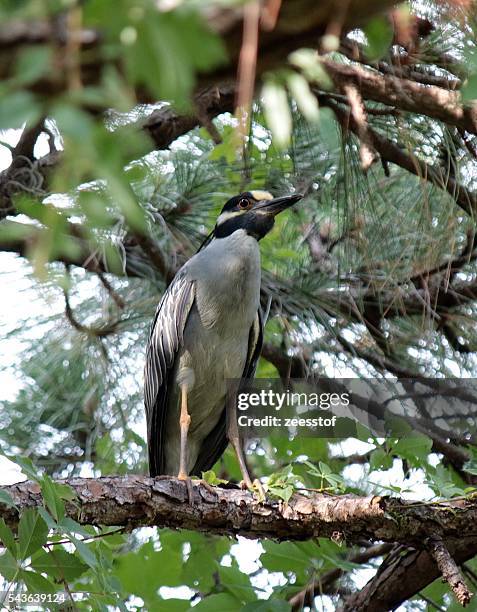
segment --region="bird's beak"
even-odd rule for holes
[[[290,207],[303,198],[303,194],[296,194],[277,198],[270,200],[264,200],[260,202],[254,207],[253,211],[260,211],[260,212],[274,217],[283,211]]]

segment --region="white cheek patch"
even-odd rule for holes
[[[237,211],[231,212],[232,211],[228,211],[223,213],[217,218],[216,225],[218,226],[230,219],[240,215],[243,214],[241,211]]]
[[[271,200],[273,199],[273,195],[269,193],[270,192],[257,190],[258,191],[252,191],[250,192],[252,196],[256,201]]]

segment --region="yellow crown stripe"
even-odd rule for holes
[[[273,199],[273,195],[266,191],[256,190],[250,192],[252,196],[256,201],[271,200]]]

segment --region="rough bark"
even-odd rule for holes
[[[381,612],[385,610],[394,610],[440,576],[441,574],[432,555],[426,550],[407,549],[398,546],[394,553],[385,561],[376,575],[367,583],[363,589],[347,598],[342,607],[338,608],[338,612]],[[475,537],[455,538],[446,542],[446,548],[456,563],[461,564],[477,555],[477,538]]]
[[[259,504],[250,492],[239,489],[210,488],[199,481],[193,481],[193,503],[189,504],[186,484],[174,478],[165,477],[154,479],[142,476],[92,478],[73,478],[62,482],[68,484],[75,492],[76,500],[66,503],[66,514],[83,524],[126,526],[132,528],[149,525],[199,530],[217,534],[240,535],[251,538],[271,538],[279,540],[305,540],[320,536],[344,539],[349,543],[358,542],[363,539],[405,543],[420,548],[427,537],[439,537],[443,540],[475,537],[475,525],[477,521],[477,499],[470,497],[436,503],[410,502],[395,498],[377,496],[361,497],[353,495],[294,495],[289,504],[269,499]],[[39,485],[28,481],[0,488],[8,492],[19,510],[42,505],[42,498]],[[1,505],[1,515],[11,526],[18,522],[18,510]]]
[[[319,537],[327,537],[361,545],[363,541],[377,541],[402,544],[386,558],[376,576],[359,592],[345,597],[342,611],[377,611],[394,608],[442,574],[428,543],[438,538],[447,560],[451,559],[452,568],[477,554],[475,524],[477,517],[477,500],[473,497],[433,503],[411,502],[389,497],[315,494],[308,496],[295,494],[288,504],[270,498],[260,504],[249,492],[238,489],[213,488],[192,480],[193,500],[190,504],[186,483],[167,477],[154,479],[142,476],[127,476],[90,479],[75,478],[59,482],[69,484],[77,498],[66,503],[66,514],[82,524],[109,526],[123,526],[129,529],[146,526],[192,529],[214,534],[283,540],[304,540]],[[19,515],[24,509],[41,506],[43,502],[39,485],[29,480],[0,488],[9,493],[16,507],[8,507],[0,502],[0,515],[14,529],[18,523]],[[389,552],[389,545],[377,545],[352,557],[358,563]],[[310,602],[319,588],[319,581],[292,599],[296,608],[304,597]],[[332,593],[332,584],[344,574],[339,570],[333,570],[322,576]]]
[[[380,74],[379,72],[356,65],[347,65],[338,63],[328,59],[323,59],[323,64],[338,90],[345,93],[346,85],[352,84],[358,88],[363,98],[390,105],[403,110],[418,114],[423,114],[429,117],[460,128],[474,134],[477,133],[477,105],[464,106],[461,101],[460,93],[432,85],[426,85],[404,78]]]
[[[197,114],[186,115],[177,113],[172,107],[166,106],[153,112],[142,125],[143,128],[150,137],[156,149],[165,149],[176,139],[201,124],[202,117],[210,119],[226,112],[234,111],[235,89],[235,83],[232,81],[228,83],[224,82],[198,91],[194,98],[194,106],[197,110]]]
[[[468,588],[462,575],[455,561],[452,557],[440,538],[433,537],[428,540],[429,551],[436,563],[443,577],[451,588],[459,603],[464,607],[469,604],[473,594]]]

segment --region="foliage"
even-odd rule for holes
[[[0,224],[0,242],[8,247],[25,238],[28,270],[9,254],[4,255],[34,293],[28,316],[5,336],[5,347],[23,344],[17,363],[7,363],[20,388],[13,399],[1,402],[0,439],[3,449],[42,490],[45,508],[25,511],[15,534],[0,519],[0,538],[6,547],[0,557],[0,571],[9,593],[66,593],[80,609],[219,610],[291,610],[289,599],[327,571],[339,567],[345,574],[341,587],[356,589],[363,567],[376,567],[376,561],[355,565],[346,545],[321,539],[311,542],[262,542],[255,547],[207,534],[144,529],[132,534],[84,526],[64,516],[65,503],[75,503],[69,490],[54,483],[53,477],[144,472],[146,467],[141,381],[143,351],[154,309],[169,279],[141,246],[141,236],[152,239],[170,271],[175,272],[207,236],[226,198],[243,190],[266,189],[274,193],[305,192],[301,205],[278,219],[274,232],[262,243],[264,308],[273,296],[265,340],[291,362],[295,357],[316,375],[390,376],[398,371],[431,378],[475,376],[477,339],[475,299],[432,317],[434,303],[406,311],[405,298],[419,290],[427,273],[447,262],[447,281],[475,279],[474,220],[455,205],[454,195],[396,166],[376,162],[364,173],[360,160],[361,141],[350,132],[342,131],[331,110],[318,102],[333,85],[311,48],[294,51],[288,65],[265,75],[263,90],[252,108],[250,130],[243,148],[237,146],[236,120],[228,113],[213,120],[222,142],[215,142],[206,127],[195,127],[164,150],[153,151],[142,125],[155,110],[192,111],[191,93],[202,72],[220,70],[226,60],[225,42],[205,24],[196,2],[181,2],[175,10],[157,10],[153,1],[90,2],[84,2],[83,26],[88,29],[108,23],[101,49],[103,62],[100,81],[41,96],[29,87],[50,73],[59,60],[56,46],[22,47],[7,78],[0,83],[0,130],[29,129],[46,117],[41,135],[50,145],[23,165],[31,187],[16,198]],[[316,438],[268,438],[250,443],[247,455],[254,473],[263,476],[268,493],[286,504],[296,489],[444,498],[467,495],[476,469],[475,447],[463,446],[469,460],[458,469],[438,453],[431,438],[421,433],[378,439],[363,428],[353,442]],[[395,113],[381,103],[367,102],[369,127],[431,166],[444,168],[445,181],[456,180],[471,192],[476,188],[474,138],[428,116],[402,111]],[[418,3],[424,16],[428,7],[436,25],[431,35],[420,41],[421,69],[426,75],[462,78],[464,99],[476,98],[475,19],[454,20],[434,3]],[[379,16],[359,32],[370,61],[389,60],[392,37],[389,21]],[[4,2],[0,10],[2,21],[56,16],[72,2]],[[241,478],[230,448],[204,480],[215,486]],[[452,609],[448,590],[437,580],[421,594],[444,609]],[[258,377],[284,375],[277,360],[260,359]],[[327,609],[334,609],[340,595],[334,587],[321,597]],[[441,58],[451,51],[457,64],[453,73],[442,66]],[[44,177],[37,160],[60,157]],[[379,330],[362,316],[371,301]],[[364,453],[354,464],[348,458],[350,447]],[[19,132],[6,131],[3,139],[18,140]],[[7,182],[14,195],[18,175]],[[467,564],[470,574],[477,572],[475,559]],[[255,556],[253,563],[243,560],[248,551]],[[460,258],[459,268],[453,272],[451,262]],[[2,492],[0,504],[12,502]],[[74,73],[74,58],[65,78]]]

